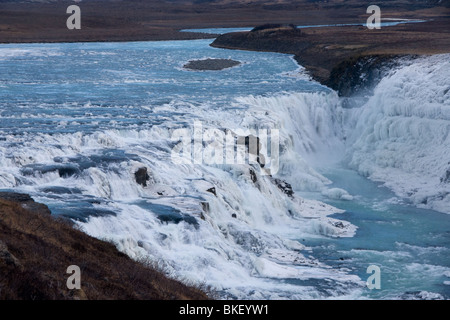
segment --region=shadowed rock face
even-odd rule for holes
[[[145,167],[140,167],[135,173],[135,178],[136,182],[144,187],[148,186],[147,185],[147,181],[151,178],[150,177],[148,173],[148,169]]]
[[[389,69],[395,66],[395,61],[398,57],[446,53],[450,52],[450,21],[448,16],[438,16],[438,11],[433,11],[437,16],[431,20],[429,16],[423,16],[419,14],[410,16],[416,19],[430,19],[425,22],[404,24],[371,30],[362,25],[297,29],[292,27],[280,25],[265,25],[255,28],[249,32],[237,32],[220,35],[210,46],[221,48],[260,51],[267,51],[293,54],[295,59],[300,65],[304,66],[313,79],[336,90],[342,96],[349,96],[359,92],[368,86],[382,78],[383,69]]]
[[[338,92],[342,96],[351,96],[357,94],[363,95],[369,93],[374,86],[379,82],[388,71],[394,68],[398,65],[398,58],[402,57],[402,55],[370,55],[366,56],[352,57],[337,64],[331,71],[328,80],[324,83]],[[415,56],[410,56],[408,57],[412,58]]]
[[[216,71],[221,70],[232,67],[242,64],[238,61],[237,61],[229,59],[205,59],[203,60],[193,60],[184,65],[184,68],[194,70],[205,70],[203,71],[209,70]]]

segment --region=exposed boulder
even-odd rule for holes
[[[391,70],[398,66],[400,56],[387,54],[385,55],[354,56],[339,63],[332,69],[328,80],[325,84],[338,92],[340,96],[348,97],[357,94],[362,95],[367,94],[371,94],[373,87]]]
[[[136,182],[144,187],[148,186],[147,185],[148,180],[149,182],[150,177],[148,173],[148,169],[145,167],[140,167],[135,173],[135,178]]]
[[[257,176],[255,172],[251,167],[249,170],[249,171],[252,182],[255,183],[257,182]]]

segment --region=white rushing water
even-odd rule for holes
[[[450,103],[450,70],[449,55],[438,55],[415,60],[386,76],[376,87],[373,95],[363,107],[352,112],[350,123],[356,129],[349,131],[350,140],[348,154],[351,166],[372,179],[383,182],[399,196],[410,199],[415,205],[443,212],[450,213]]]
[[[0,70],[10,72],[1,82],[0,188],[31,193],[35,199],[49,205],[53,212],[74,218],[82,229],[89,234],[115,243],[119,249],[134,258],[145,258],[157,262],[173,277],[190,282],[210,285],[224,298],[275,299],[362,298],[366,289],[361,272],[327,263],[315,256],[313,248],[302,243],[301,239],[351,239],[358,236],[358,226],[339,218],[345,211],[324,201],[358,202],[357,198],[318,171],[321,166],[334,165],[341,160],[371,179],[383,182],[402,199],[409,199],[416,205],[450,214],[449,166],[449,55],[441,55],[409,61],[384,78],[376,87],[373,95],[361,108],[343,109],[336,93],[306,79],[290,57],[278,54],[231,51],[211,48],[203,41],[185,42],[63,45],[44,47],[28,46],[0,48]],[[201,123],[203,129],[231,130],[236,132],[266,128],[279,131],[279,169],[272,178],[257,164],[175,164],[171,154],[178,140],[173,137],[177,129],[185,129],[194,135],[196,121]],[[219,72],[196,72],[183,70],[181,61],[205,57],[229,57],[245,62],[241,66]],[[149,180],[146,187],[136,183],[134,173],[141,167],[148,168]],[[81,69],[62,78],[61,73],[73,59]],[[311,192],[323,198],[319,200],[300,195],[301,192]],[[439,272],[450,272],[445,258]],[[40,72],[48,63],[54,64],[44,76]],[[292,186],[294,193],[290,194],[288,184]]]

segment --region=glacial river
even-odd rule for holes
[[[35,200],[46,203],[54,214],[72,218],[86,233],[112,242],[130,257],[152,259],[177,279],[210,285],[224,298],[259,299],[391,298],[398,299],[448,299],[450,294],[450,210],[445,172],[450,150],[448,132],[450,127],[448,82],[449,60],[445,55],[406,62],[386,78],[360,108],[345,109],[335,92],[311,80],[289,55],[217,49],[209,46],[210,40],[189,41],[53,44],[0,44],[0,189],[30,193]],[[176,162],[172,155],[183,131],[189,146],[200,127],[203,147],[220,145],[221,131],[247,134],[268,134],[272,137],[262,150],[271,161],[263,170],[257,163],[204,162]],[[239,66],[219,71],[190,71],[182,68],[190,59],[229,58],[242,62]],[[369,265],[381,267],[381,288],[370,290],[366,287]],[[141,167],[147,168],[149,176],[146,186],[137,184],[134,173]],[[279,155],[269,146],[272,141],[279,141]],[[265,170],[272,167],[272,178]],[[295,193],[290,195],[288,185]]]

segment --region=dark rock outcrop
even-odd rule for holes
[[[389,70],[395,68],[398,64],[398,59],[401,56],[391,55],[374,55],[372,56],[363,56],[353,57],[343,61],[336,65],[331,71],[329,79],[324,83],[329,87],[337,91],[342,96],[348,97],[357,94],[362,95],[370,92],[373,87],[378,83]]]
[[[253,183],[256,183],[257,181],[257,176],[255,171],[251,168],[249,170],[250,177]]]
[[[192,60],[188,62],[188,63],[184,65],[184,68],[193,70],[212,71],[217,71],[229,68],[242,64],[238,61],[233,60],[229,59],[215,59],[207,58],[209,59],[199,60]]]
[[[216,189],[215,187],[212,187],[206,190],[206,191],[211,193],[215,195],[216,196],[217,196]]]
[[[283,180],[279,179],[275,179],[273,180],[277,187],[284,193],[290,197],[293,197],[294,192],[291,185],[287,182]]]
[[[44,204],[38,203],[33,200],[28,194],[9,192],[0,192],[0,199],[1,199],[17,203],[23,208],[39,214],[50,215],[51,213],[50,209]]]
[[[432,21],[403,24],[395,26],[385,27],[380,30],[370,30],[365,26],[361,25],[332,27],[334,26],[299,29],[274,25],[265,25],[256,28],[249,32],[239,32],[222,34],[210,46],[221,48],[258,51],[266,51],[293,54],[296,61],[305,68],[309,75],[315,80],[334,89],[342,96],[349,96],[355,94],[365,94],[366,86],[374,86],[383,75],[383,70],[395,67],[398,57],[448,53],[450,49],[450,26],[448,17],[441,17]]]
[[[149,182],[150,177],[148,173],[148,169],[145,167],[140,167],[135,173],[135,178],[136,182],[144,187],[148,186],[147,185],[148,180]]]

